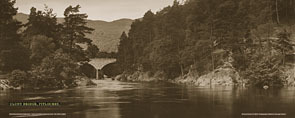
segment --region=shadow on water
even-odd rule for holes
[[[46,91],[0,91],[0,116],[8,116],[8,113],[66,113],[67,117],[74,118],[197,118],[240,118],[242,113],[287,113],[287,118],[292,118],[295,116],[293,112],[295,108],[295,93],[295,89],[293,88],[271,89],[267,90],[251,88],[244,89],[240,88],[223,87],[205,88],[164,83],[136,83],[120,82],[104,80],[97,80],[98,85],[94,87],[84,87],[64,90]],[[32,102],[60,102],[62,106],[54,107],[12,107],[8,106],[8,102],[21,102],[19,101]]]

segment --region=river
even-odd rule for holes
[[[240,113],[286,113],[285,116],[275,118],[295,118],[295,88],[270,89],[266,90],[261,89],[222,87],[206,88],[173,84],[169,83],[135,83],[106,80],[96,80],[97,86],[87,87],[81,87],[72,89],[58,90],[12,90],[0,91],[0,117],[9,118],[8,113],[66,113],[67,118],[243,118]],[[32,107],[24,107],[8,106],[8,102],[25,102],[59,102],[62,104],[57,107],[42,107],[38,106]],[[44,116],[40,116],[36,118],[44,118]],[[53,118],[57,117],[49,117]]]

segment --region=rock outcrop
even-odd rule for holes
[[[230,86],[240,84],[244,83],[243,82],[238,72],[232,66],[230,63],[225,63],[224,65],[207,74],[200,76],[195,76],[191,74],[184,76],[184,78],[176,78],[174,82],[179,83],[188,84],[192,84],[196,86]]]
[[[209,73],[198,78],[194,83],[197,86],[208,86],[213,85],[211,86],[217,85],[230,86],[238,84],[242,82],[238,73],[235,69],[231,68],[219,68],[221,69],[217,69],[212,72]]]

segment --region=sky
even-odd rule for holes
[[[172,4],[174,0],[16,0],[15,8],[16,7],[18,8],[18,12],[29,14],[30,10],[31,7],[35,7],[39,10],[43,10],[44,8],[44,4],[45,4],[50,8],[52,8],[55,13],[56,13],[58,17],[62,17],[63,15],[64,9],[70,5],[75,6],[79,4],[81,7],[80,11],[82,12],[80,13],[87,13],[88,17],[88,19],[95,20],[99,20],[110,21],[117,20],[122,18],[126,18],[135,19],[142,17],[146,11],[151,10],[154,12],[156,12],[167,6]]]

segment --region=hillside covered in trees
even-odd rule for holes
[[[117,60],[126,73],[133,73],[139,70],[144,72],[148,72],[152,74],[161,73],[165,78],[172,79],[179,77],[184,77],[187,73],[192,72],[196,73],[196,77],[204,75],[222,66],[228,62],[237,70],[242,78],[249,81],[249,84],[260,86],[266,85],[273,86],[282,86],[285,82],[286,78],[282,71],[294,62],[294,39],[292,35],[294,31],[295,11],[295,0],[188,0],[183,3],[174,0],[174,5],[166,7],[155,13],[148,10],[142,18],[134,21],[128,34],[124,32],[121,36]]]

